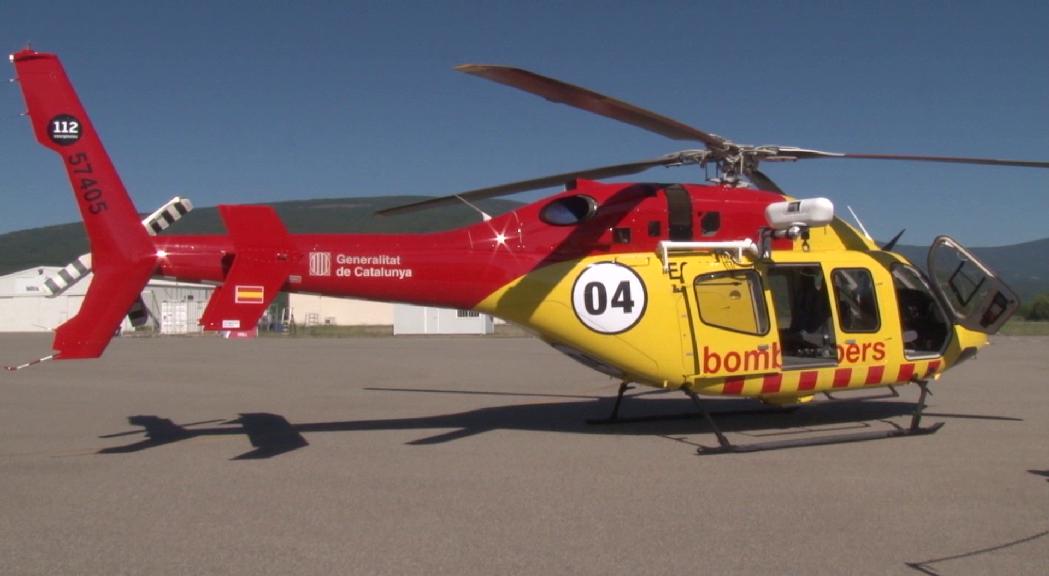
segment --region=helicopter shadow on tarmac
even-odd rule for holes
[[[102,448],[98,454],[119,454],[136,452],[203,436],[246,436],[254,448],[232,459],[243,460],[268,458],[308,446],[305,434],[324,432],[356,432],[390,430],[442,431],[410,441],[408,445],[432,445],[459,440],[493,430],[514,430],[587,434],[657,436],[696,445],[713,440],[712,431],[687,398],[671,397],[660,391],[630,395],[624,405],[624,418],[610,425],[593,425],[586,422],[585,417],[608,414],[613,399],[580,396],[452,390],[391,388],[371,388],[368,390],[401,393],[442,393],[557,398],[557,401],[487,407],[461,412],[408,418],[374,419],[293,423],[283,416],[270,413],[247,412],[230,421],[212,420],[183,424],[155,415],[136,415],[128,418],[128,423],[141,429],[100,436],[105,439],[144,434],[144,439],[125,445]],[[900,427],[906,423],[892,421],[912,413],[914,405],[909,402],[893,400],[818,402],[795,409],[769,408],[750,400],[708,400],[707,405],[723,431],[746,437],[763,439],[855,430]],[[1022,419],[1004,416],[938,413],[935,417],[1018,421]],[[685,437],[703,435],[697,443]]]

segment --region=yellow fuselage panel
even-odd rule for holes
[[[760,397],[777,403],[806,398],[817,392],[880,386],[938,376],[966,351],[986,344],[986,336],[954,326],[945,352],[907,357],[890,266],[898,259],[887,253],[868,253],[869,242],[839,220],[833,229],[815,230],[807,243],[797,240],[792,250],[774,251],[771,262],[737,262],[728,256],[704,251],[671,255],[666,265],[653,253],[596,256],[542,267],[514,281],[483,300],[476,309],[531,328],[545,340],[601,370],[629,380],[662,387],[688,386],[702,394]],[[768,278],[771,267],[816,269],[828,287],[836,270],[860,270],[869,272],[877,308],[876,324],[854,331],[843,330],[839,305],[830,305],[831,330],[823,358],[810,359],[800,365],[784,360],[776,298]],[[761,278],[750,285],[747,278]]]
[[[547,266],[529,273],[489,296],[477,306],[479,310],[528,327],[548,342],[583,353],[597,361],[619,368],[624,378],[656,386],[679,386],[685,384],[689,370],[682,367],[684,356],[682,342],[691,342],[687,319],[680,316],[679,296],[663,271],[662,264],[654,254],[621,254],[612,256],[599,256]]]

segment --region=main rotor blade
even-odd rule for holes
[[[456,70],[526,91],[543,97],[552,102],[565,104],[622,122],[677,140],[693,140],[702,142],[714,150],[726,149],[732,144],[719,136],[702,131],[656,113],[584,88],[518,68],[494,65],[465,64],[457,66]]]
[[[682,163],[682,154],[670,154],[661,158],[606,166],[564,173],[488,187],[476,189],[454,195],[439,197],[386,209],[376,212],[377,215],[392,215],[457,203],[463,200],[474,201],[562,185],[576,179],[601,179],[638,173],[657,166],[668,166]]]
[[[987,165],[1041,168],[1049,168],[1049,162],[1043,161],[1030,161],[999,159],[964,157],[938,156],[910,155],[884,154],[827,153],[820,155],[807,156],[813,158],[842,158],[888,160],[915,161],[964,164]]]

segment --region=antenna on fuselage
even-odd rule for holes
[[[851,207],[852,206],[847,205],[847,208],[855,221],[864,235],[867,239],[873,241],[873,239],[870,235],[860,219],[856,213]]]
[[[487,222],[491,220],[492,216],[488,214],[478,207],[461,196],[457,194],[453,196],[458,199],[471,208],[480,214],[483,222]]]

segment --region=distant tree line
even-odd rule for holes
[[[1029,321],[1049,321],[1049,292],[1045,293],[1041,293],[1022,305],[1018,310],[1018,314]]]

